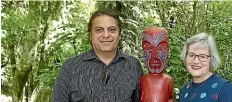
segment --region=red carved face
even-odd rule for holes
[[[142,47],[144,52],[144,56],[145,64],[149,70],[150,73],[162,73],[167,66],[168,56],[168,33],[166,29],[161,27],[150,27],[146,29],[145,29],[143,33],[142,34]]]

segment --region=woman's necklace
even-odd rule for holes
[[[200,88],[206,83],[208,79],[207,79],[201,83],[198,87],[194,88],[193,87],[193,81],[191,81],[190,85],[191,89],[196,90]]]

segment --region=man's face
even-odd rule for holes
[[[148,68],[151,74],[152,73],[161,73],[166,68],[168,59],[168,36],[167,32],[163,27],[162,29],[158,27],[152,27],[145,30],[142,35],[142,46],[144,53],[144,55],[145,63]]]
[[[119,29],[117,21],[112,17],[106,15],[102,15],[102,16],[97,17],[92,21],[92,25],[90,35],[90,39],[92,43],[95,52],[96,51],[98,52],[96,53],[107,52],[113,52],[117,49],[120,37],[119,33]]]

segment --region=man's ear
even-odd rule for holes
[[[91,35],[91,31],[88,36],[88,40],[91,45],[92,42]]]

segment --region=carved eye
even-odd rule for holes
[[[168,43],[167,42],[163,42],[158,45],[158,50],[168,50]]]
[[[143,49],[151,49],[151,47],[152,47],[150,43],[145,41],[145,42],[142,43]]]
[[[148,54],[152,51],[150,50],[144,50],[144,52],[143,56],[146,58],[151,54]]]

